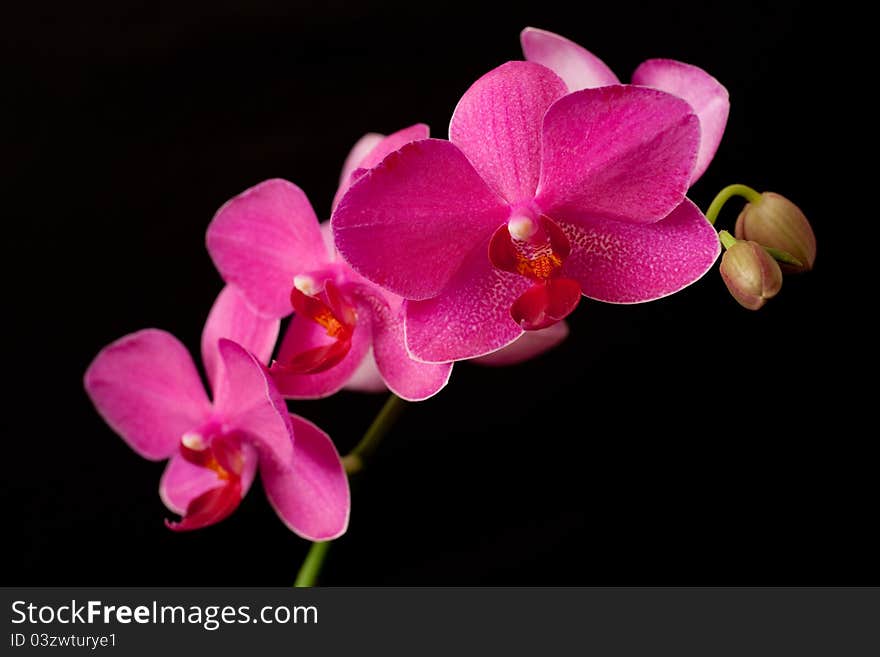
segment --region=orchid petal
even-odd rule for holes
[[[449,128],[450,140],[464,152],[476,170],[488,184],[511,204],[531,201],[537,187],[540,172],[541,152],[541,120],[548,107],[567,92],[565,85],[559,77],[546,67],[534,63],[517,61],[504,64],[489,72],[474,83],[460,100],[454,112]]]
[[[85,388],[101,416],[139,455],[152,460],[167,459],[175,450],[182,435],[202,423],[210,415],[210,404],[190,354],[174,336],[158,329],[147,329],[126,336],[105,347],[92,362],[84,377]]]
[[[720,243],[714,229],[694,204],[687,199],[664,220],[649,225],[601,219],[588,223],[568,224],[560,222],[572,242],[572,252],[564,267],[565,274],[579,281],[584,295],[597,300],[615,303],[636,303],[658,299],[678,291],[698,280],[714,263],[720,251]]]
[[[222,366],[219,359],[218,342],[220,338],[226,338],[238,344],[255,355],[261,363],[268,363],[278,337],[280,321],[260,316],[246,303],[242,294],[233,286],[226,286],[218,296],[210,312],[203,331],[201,344],[202,358],[212,391],[216,390],[219,370]]]
[[[400,130],[387,136],[370,151],[359,163],[358,168],[366,169],[370,169],[376,166],[390,153],[400,149],[405,145],[414,141],[423,140],[429,138],[430,134],[429,125],[418,123]]]
[[[433,138],[411,143],[392,153],[354,184],[335,211],[332,220],[336,247],[354,269],[375,283],[405,298],[416,299],[430,298],[440,292],[460,266],[470,245],[480,242],[508,218],[509,209],[486,185],[460,150],[451,143]]]
[[[570,333],[567,322],[563,320],[541,330],[527,331],[521,336],[509,345],[497,351],[473,360],[474,363],[487,366],[505,366],[518,364],[532,359],[546,352],[560,344]]]
[[[324,244],[328,254],[330,254],[330,262],[338,261],[338,258],[331,224],[329,220],[328,220],[320,223],[319,227]]]
[[[379,371],[372,348],[370,349],[357,368],[345,384],[343,389],[361,392],[370,393],[387,392],[388,388]]]
[[[531,281],[524,277],[495,269],[488,259],[488,238],[471,252],[461,269],[437,297],[423,301],[408,301],[405,305],[405,331],[407,348],[413,356],[426,362],[440,363],[473,358],[493,352],[512,342],[524,332],[511,317],[510,310],[515,300],[531,286]]]
[[[537,203],[551,218],[576,223],[585,218],[601,217],[623,221],[650,223],[662,219],[681,203],[687,190],[699,143],[699,122],[688,104],[681,99],[656,90],[630,86],[614,86],[575,92],[556,102],[548,111],[544,120],[543,161]]]
[[[328,435],[313,424],[293,414],[290,419],[297,437],[293,462],[284,468],[275,463],[261,463],[261,475],[269,501],[287,527],[300,536],[310,541],[325,541],[337,538],[347,530],[350,510],[350,495],[348,481],[340,457]]]
[[[219,354],[223,365],[218,378],[218,387],[215,398],[215,408],[224,422],[227,432],[240,432],[244,440],[255,447],[261,459],[276,462],[283,466],[289,465],[292,456],[294,439],[285,402],[281,397],[263,365],[250,353],[237,344],[227,339],[219,339]]]
[[[273,318],[280,318],[290,313],[289,295],[294,275],[321,267],[329,259],[320,233],[318,220],[304,192],[294,184],[280,179],[272,179],[256,185],[227,202],[215,215],[207,231],[207,248],[223,279],[239,288],[247,301],[260,313]]]
[[[652,87],[682,98],[689,103],[700,120],[701,138],[696,164],[691,179],[691,184],[701,177],[711,162],[723,136],[730,108],[729,97],[726,88],[704,70],[692,65],[668,59],[652,59],[644,62],[637,68],[632,79],[634,84]]]
[[[555,33],[535,28],[527,27],[521,33],[520,38],[523,51],[526,60],[544,65],[561,77],[571,92],[589,88],[620,84],[619,79],[603,61],[579,45]]]
[[[435,395],[447,384],[451,374],[452,362],[435,364],[420,362],[413,359],[408,352],[405,344],[403,299],[389,295],[363,294],[359,297],[372,318],[373,352],[378,371],[392,393],[408,401],[421,401]]]
[[[379,133],[366,133],[356,142],[345,159],[339,180],[339,188],[348,186],[350,176],[356,169],[360,167],[363,160],[386,136]]]
[[[405,128],[383,138],[368,151],[363,156],[345,179],[341,180],[333,201],[332,207],[334,210],[352,183],[364,173],[378,164],[389,154],[411,142],[429,138],[429,127],[424,124],[416,124]]]

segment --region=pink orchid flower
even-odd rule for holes
[[[170,510],[184,517],[178,522],[165,522],[174,531],[194,530],[223,520],[235,510],[254,480],[258,466],[269,501],[287,527],[304,538],[317,541],[335,539],[347,529],[350,506],[348,481],[338,454],[329,437],[312,423],[289,412],[262,364],[268,359],[278,334],[279,321],[257,317],[233,288],[226,287],[216,300],[203,331],[201,350],[214,401],[208,399],[195,365],[185,347],[169,333],[151,328],[125,336],[101,350],[84,375],[85,388],[100,414],[135,452],[150,460],[170,459],[160,482],[160,497]]]
[[[488,366],[510,366],[532,359],[545,353],[560,344],[569,335],[569,328],[564,320],[545,329],[526,332],[511,344],[496,352],[474,359],[476,364]],[[376,165],[390,152],[389,146],[406,145],[402,141],[395,144],[388,144],[382,149],[375,148],[386,137],[377,133],[368,133],[357,142],[346,159],[340,178],[340,184],[333,201],[333,210],[352,183],[370,168]],[[380,392],[387,388],[371,352],[363,361],[345,387],[366,392]],[[427,127],[422,135],[408,134],[414,140],[428,137]],[[329,228],[329,224],[325,223],[321,226]],[[332,233],[327,238],[332,241]]]
[[[477,364],[488,366],[506,366],[515,365],[537,357],[559,345],[569,334],[569,328],[564,320],[545,329],[526,332],[512,343],[500,350],[472,360]],[[345,161],[340,178],[340,184],[333,201],[334,210],[354,180],[381,161],[389,152],[389,146],[406,145],[402,140],[397,143],[386,144],[381,150],[376,148],[386,137],[380,133],[366,133],[354,146]],[[346,384],[346,388],[369,392],[381,392],[387,388],[371,351]],[[427,127],[422,135],[408,134],[413,140],[428,137]],[[329,228],[329,224],[325,223],[321,228]],[[328,237],[332,244],[332,233]]]
[[[713,158],[723,136],[730,108],[728,92],[715,78],[696,66],[669,59],[650,59],[642,63],[633,74],[631,83],[661,90],[688,101],[700,121],[701,133],[697,160],[691,178],[691,185],[703,174]],[[561,77],[570,91],[620,84],[618,78],[604,62],[581,46],[557,34],[527,26],[521,33],[521,42],[524,55],[527,60],[547,66]]]
[[[459,101],[450,124],[450,141],[426,139],[404,145],[354,182],[331,217],[336,245],[349,264],[364,277],[406,299],[403,309],[407,349],[426,363],[468,359],[498,351],[528,331],[550,327],[574,310],[581,296],[614,303],[638,303],[670,295],[699,279],[716,260],[720,247],[715,231],[685,194],[692,176],[700,140],[699,120],[685,101],[658,90],[620,85],[570,93],[562,79],[545,66],[530,62],[508,62],[477,80]]]
[[[259,184],[227,202],[216,214],[207,231],[207,249],[225,281],[237,287],[256,311],[273,319],[295,312],[270,371],[282,395],[292,398],[320,398],[334,393],[347,384],[356,388],[372,390],[384,384],[401,398],[416,402],[434,395],[447,384],[453,364],[427,364],[411,359],[404,345],[403,300],[359,276],[337,254],[328,225],[323,229],[302,189],[284,180],[274,179]],[[337,199],[342,197],[349,185],[391,152],[414,140],[428,138],[428,126],[417,124],[386,137],[369,133],[356,144],[343,167]]]

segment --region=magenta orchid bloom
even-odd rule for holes
[[[354,272],[337,254],[328,226],[323,230],[305,194],[295,184],[275,178],[259,184],[227,202],[216,214],[207,231],[207,248],[224,280],[237,287],[256,311],[273,319],[295,312],[270,371],[282,395],[292,398],[316,398],[331,395],[346,385],[370,391],[379,387],[375,372],[393,393],[412,402],[433,396],[447,384],[453,364],[427,364],[411,359],[404,346],[403,299],[376,286]],[[428,138],[428,126],[417,124],[386,137],[370,133],[359,141],[346,161],[336,198],[341,198],[350,184],[391,152],[416,139]]]
[[[552,349],[565,340],[569,333],[568,326],[564,320],[546,329],[526,332],[521,337],[499,351],[474,359],[477,364],[491,366],[510,366],[532,359]],[[340,178],[340,184],[333,201],[333,210],[352,183],[370,168],[378,164],[391,150],[390,146],[402,146],[409,142],[401,140],[391,144],[386,143],[382,149],[375,148],[386,137],[377,133],[367,133],[355,145],[346,159]],[[363,360],[361,365],[348,381],[345,387],[366,392],[378,392],[388,389],[371,354]],[[412,141],[428,137],[428,132],[426,128],[424,134],[420,135],[410,133],[406,136]]]
[[[214,399],[210,402],[187,349],[169,333],[150,328],[125,336],[101,350],[85,373],[85,388],[103,419],[140,455],[151,460],[170,459],[160,482],[160,496],[170,510],[183,516],[179,522],[165,522],[175,531],[193,530],[219,522],[235,510],[253,482],[258,466],[268,499],[286,526],[302,537],[314,541],[335,539],[347,529],[350,505],[348,481],[337,452],[328,435],[303,418],[290,414],[262,364],[268,359],[278,334],[279,321],[257,317],[232,287],[223,289],[210,313],[202,337],[202,355]]]
[[[500,350],[527,331],[550,327],[574,310],[581,296],[614,303],[638,303],[672,294],[699,279],[716,260],[720,247],[715,231],[685,194],[692,176],[700,140],[699,122],[687,102],[661,91],[633,86],[613,86],[570,93],[562,79],[545,66],[530,62],[508,62],[477,80],[459,101],[450,124],[450,141],[425,139],[403,146],[354,182],[337,207],[332,218],[336,246],[352,267],[366,278],[406,299],[403,310],[407,349],[421,361],[440,362],[473,358]]]
[[[632,76],[632,83],[661,90],[688,101],[700,121],[701,133],[697,160],[691,178],[691,185],[703,174],[713,158],[723,136],[730,108],[728,92],[715,78],[696,66],[669,59],[651,59],[642,63]],[[545,65],[561,77],[570,91],[620,84],[618,78],[604,62],[581,46],[555,33],[529,27],[521,32],[521,44],[526,60]]]

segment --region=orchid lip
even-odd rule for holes
[[[177,532],[200,529],[217,523],[229,516],[240,504],[242,497],[242,490],[240,478],[235,478],[220,486],[210,489],[197,497],[190,502],[185,513],[180,521],[175,522],[165,519],[165,525],[170,529]]]
[[[294,287],[291,291],[290,300],[295,313],[308,319],[323,327],[327,336],[333,340],[327,344],[312,347],[295,354],[284,362],[274,362],[269,371],[282,374],[315,374],[328,370],[342,361],[351,349],[352,338],[357,322],[357,313],[352,302],[332,279],[325,278],[320,290],[313,294],[308,294],[305,290],[314,290],[318,287],[311,284],[316,280],[310,275],[296,276]]]
[[[181,438],[179,450],[182,457],[191,464],[213,471],[217,478],[218,485],[191,500],[181,520],[177,522],[166,521],[166,526],[174,531],[186,531],[200,528],[217,523],[230,515],[239,505],[243,493],[241,480],[245,458],[239,437],[234,433],[222,433],[220,426],[209,426],[196,431],[187,432]]]
[[[523,293],[513,304],[510,310],[511,316],[523,330],[541,330],[559,322],[570,314],[578,305],[581,295],[580,285],[572,279],[559,276],[543,282],[537,283]]]
[[[506,225],[496,230],[489,243],[489,259],[497,269],[517,274],[531,281],[532,285],[514,301],[510,309],[511,318],[524,330],[541,330],[563,319],[575,309],[581,295],[580,284],[564,275],[563,266],[571,250],[570,241],[558,224],[545,215],[534,216],[531,212],[515,210]]]

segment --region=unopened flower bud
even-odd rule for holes
[[[771,248],[786,252],[798,260],[802,265],[781,262],[782,271],[790,273],[807,271],[812,269],[816,254],[816,240],[809,222],[802,211],[793,203],[781,195],[766,191],[761,196],[759,201],[747,204],[737,219],[735,227],[735,235],[738,240],[749,240]]]
[[[773,257],[769,255],[761,245],[752,241],[737,241],[728,248],[722,256],[720,272],[725,283],[733,297],[744,307],[751,310],[756,310],[763,306],[766,301],[778,293],[782,284],[782,272],[779,265]]]

